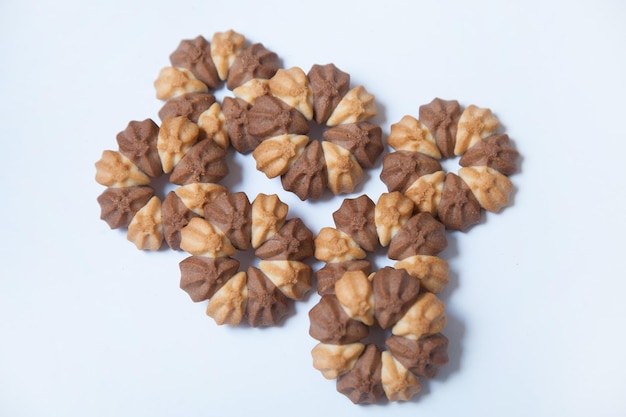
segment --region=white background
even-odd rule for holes
[[[626,372],[624,235],[626,231],[623,159],[625,152],[626,5],[620,0],[568,1],[343,2],[320,0],[313,2],[68,1],[3,0],[0,4],[0,172],[3,183],[0,211],[0,416],[225,416],[250,414],[284,416],[415,416],[626,416]],[[442,295],[449,314],[450,362],[413,402],[355,407],[311,366],[310,350],[316,343],[308,334],[308,311],[320,299],[313,291],[281,328],[262,329],[218,327],[179,287],[178,262],[187,255],[166,250],[145,254],[100,220],[96,198],[104,189],[94,181],[95,164],[104,149],[116,149],[115,135],[131,120],[156,119],[159,106],[152,83],[180,40],[232,28],[278,53],[287,67],[333,62],[376,96],[384,133],[405,114],[417,115],[418,107],[438,96],[493,109],[522,155],[519,172],[511,177],[516,188],[512,205],[464,233],[449,233],[449,248],[442,254],[451,264],[451,283]],[[290,216],[302,216],[313,231],[332,224],[332,212],[340,206],[340,197],[303,203],[255,170],[252,156],[230,156],[232,175],[227,182],[234,190],[274,192],[291,205]],[[380,162],[353,196],[366,192],[375,200],[385,189],[379,178]]]

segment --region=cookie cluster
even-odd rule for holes
[[[457,100],[448,101],[437,98],[430,103],[419,107],[419,120],[407,115],[392,127],[386,142],[396,151],[384,156],[381,177],[389,191],[399,191],[413,201],[418,211],[430,213],[444,223],[447,229],[464,231],[480,221],[482,209],[496,213],[509,204],[513,186],[508,177],[516,171],[518,154],[508,136],[498,132],[500,123],[491,110],[471,105],[463,110]],[[460,155],[458,175],[451,172],[445,173],[439,162],[442,158],[451,158]]]
[[[376,204],[366,195],[353,199],[346,199],[334,214],[335,228],[323,228],[315,239],[315,258],[327,263],[318,273],[318,291],[322,296],[319,302],[310,312],[310,335],[321,342],[312,350],[314,365],[327,379],[337,378],[337,389],[355,403],[376,403],[383,393],[392,401],[409,399],[421,389],[418,377],[433,378],[438,367],[447,362],[447,339],[440,332],[446,324],[445,305],[434,295],[448,283],[448,264],[437,256],[447,245],[444,226],[429,213],[414,213],[414,203],[399,192],[382,194]],[[387,267],[371,273],[371,263],[366,260],[367,253],[375,250],[379,246],[388,247],[388,257],[397,261],[394,267]],[[385,343],[387,350],[382,351],[373,343],[363,343],[372,326],[392,331]]]
[[[229,173],[225,158],[230,141],[223,112],[211,91],[224,82],[232,89],[255,77],[271,77],[279,67],[279,57],[259,43],[246,46],[244,37],[233,31],[214,34],[211,44],[200,36],[192,40],[183,40],[170,57],[171,66],[162,69],[155,83],[157,97],[165,102],[159,112],[160,126],[150,119],[130,122],[125,130],[117,135],[119,151],[105,151],[96,165],[96,182],[109,187],[98,199],[101,209],[101,217],[113,228],[128,228],[128,239],[134,242],[139,249],[158,250],[164,240],[172,249],[180,249],[180,231],[193,218],[202,216],[204,205],[227,191],[224,187],[215,184]],[[161,203],[150,183],[163,175],[169,175],[169,182],[181,187],[169,193]]]
[[[368,121],[377,114],[373,95],[362,86],[351,86],[349,74],[340,70],[334,64],[314,65],[307,74],[299,67],[282,69],[277,55],[258,43],[244,48],[246,38],[232,31],[215,34],[210,42],[200,36],[192,40],[184,40],[170,57],[171,66],[163,68],[155,83],[157,97],[168,102],[159,113],[160,117],[186,116],[200,127],[208,137],[225,146],[230,142],[235,150],[241,153],[253,153],[258,168],[269,178],[280,177],[285,190],[295,193],[301,200],[318,199],[327,187],[334,194],[351,193],[363,178],[363,169],[372,167],[383,149],[381,128]],[[223,80],[235,97],[226,97],[220,107],[211,93]],[[309,138],[308,133],[313,122],[326,128],[322,138]]]
[[[224,194],[204,206],[204,218],[193,218],[181,231],[181,248],[193,255],[180,262],[181,279],[180,287],[187,292],[194,302],[208,301],[206,313],[219,324],[238,325],[244,318],[252,327],[277,325],[289,313],[289,300],[301,300],[311,288],[312,268],[303,261],[313,255],[313,234],[298,217],[286,221],[288,206],[275,195],[258,194],[251,205],[245,193]],[[240,262],[232,256],[238,251],[243,251],[254,248],[254,255],[261,259],[258,268],[250,265],[246,271],[239,271]]]
[[[172,248],[184,250],[193,255],[180,263],[181,286],[195,302],[207,301],[207,313],[219,324],[237,325],[244,319],[252,326],[270,326],[279,323],[288,313],[291,300],[300,300],[311,287],[312,270],[304,261],[313,254],[313,235],[299,218],[287,220],[288,208],[276,195],[259,194],[251,204],[244,193],[229,193],[226,188],[217,183],[229,173],[224,157],[230,145],[242,150],[244,143],[238,135],[232,135],[225,113],[212,92],[224,83],[229,89],[234,90],[255,80],[271,78],[281,66],[278,56],[260,44],[247,45],[243,36],[233,31],[215,34],[210,42],[200,36],[191,40],[183,40],[170,57],[171,66],[163,68],[155,82],[157,97],[165,102],[158,113],[161,123],[160,127],[149,118],[141,122],[133,121],[117,137],[119,151],[106,151],[96,165],[96,181],[109,188],[98,198],[102,211],[102,218],[113,228],[128,227],[128,237],[140,249],[158,250],[164,241]],[[161,201],[155,194],[150,182],[167,174],[171,183],[179,186]],[[261,259],[258,268],[251,266],[245,271],[239,271],[240,263],[233,254],[255,248],[255,256]]]
[[[112,229],[127,228],[127,238],[140,249],[159,250],[164,240],[174,249],[178,249],[178,234],[183,223],[182,219],[201,215],[204,205],[226,191],[224,187],[213,183],[222,179],[228,172],[224,150],[212,140],[200,137],[197,125],[183,117],[167,118],[160,127],[151,119],[130,122],[125,130],[117,134],[118,151],[105,150],[96,165],[96,181],[108,188],[97,198],[101,208],[101,217]],[[151,185],[153,180],[168,172],[171,182],[181,186],[171,193],[161,202]]]
[[[245,98],[253,103],[248,109],[245,133],[262,140],[253,153],[257,168],[265,173],[268,178],[280,177],[285,190],[295,193],[301,200],[318,199],[327,187],[334,194],[351,193],[363,178],[363,168],[372,168],[383,149],[381,128],[367,121],[376,115],[374,97],[362,86],[350,87],[350,76],[332,64],[313,66],[306,75],[298,66],[278,71],[275,76],[265,82],[260,90],[246,91]],[[322,138],[309,138],[309,124],[314,122],[325,127]],[[255,97],[261,91],[270,93]]]
[[[257,168],[269,178],[280,177],[283,188],[304,200],[319,199],[327,188],[335,195],[353,192],[384,150],[381,127],[371,122],[377,113],[374,96],[363,87],[350,85],[350,75],[331,64],[313,65],[307,73],[298,67],[282,68],[279,56],[260,43],[248,43],[244,36],[231,30],[214,34],[210,41],[201,36],[181,41],[154,83],[157,98],[164,102],[158,113],[160,126],[151,119],[132,121],[117,136],[118,150],[105,150],[96,165],[96,181],[107,188],[98,198],[102,218],[113,228],[127,228],[127,237],[141,250],[158,250],[164,243],[191,255],[180,262],[180,286],[194,302],[206,302],[206,312],[217,324],[265,326],[279,325],[289,314],[291,300],[301,300],[312,288],[312,269],[306,262],[313,256],[326,264],[317,273],[317,290],[321,298],[309,313],[311,336],[320,342],[312,349],[313,365],[328,379],[337,379],[337,389],[355,403],[375,403],[385,396],[389,401],[408,400],[421,390],[420,378],[432,378],[447,361],[448,339],[441,333],[447,321],[444,303],[436,297],[449,281],[449,264],[438,256],[447,247],[446,229],[464,231],[480,221],[483,210],[497,212],[509,204],[513,186],[508,177],[517,170],[518,153],[491,110],[471,105],[463,109],[457,101],[437,99],[419,108],[419,119],[408,115],[392,126],[387,141],[394,151],[384,157],[381,178],[389,190],[374,202],[366,195],[345,200],[333,215],[335,226],[322,228],[315,238],[301,218],[288,218],[289,207],[275,195],[258,194],[251,203],[246,193],[233,193],[218,183],[230,172],[225,159],[230,147],[241,153],[251,153]],[[383,246],[395,265],[374,271],[367,256]],[[151,185],[165,174],[176,187],[161,201]],[[441,159],[459,157],[459,174],[443,172]],[[237,255],[252,250],[259,265],[242,268]],[[374,327],[389,332],[384,343],[375,344],[368,339]],[[233,94],[219,103],[213,92],[224,84]],[[320,138],[309,137],[316,124],[324,130]]]
[[[276,53],[267,49],[262,43],[247,44],[245,36],[230,30],[215,33],[210,42],[201,36],[188,40],[182,40],[177,48],[170,56],[171,65],[163,68],[154,83],[157,98],[166,101],[159,113],[161,119],[179,116],[184,116],[198,125],[206,137],[211,138],[226,149],[230,143],[239,152],[249,152],[260,143],[254,138],[239,134],[239,104],[247,105],[231,97],[225,98],[221,106],[215,99],[213,92],[224,85],[234,93],[246,85],[271,78],[281,66],[280,59]]]

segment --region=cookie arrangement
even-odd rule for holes
[[[279,56],[260,43],[248,44],[244,36],[231,30],[214,34],[210,42],[202,36],[182,41],[154,82],[157,98],[165,102],[158,113],[160,126],[151,119],[130,122],[117,136],[118,150],[105,150],[96,165],[96,181],[107,188],[98,198],[102,218],[113,228],[127,228],[127,238],[142,250],[159,250],[164,244],[191,255],[180,262],[180,286],[194,302],[206,302],[206,313],[219,325],[275,326],[289,316],[290,302],[303,299],[316,282],[320,300],[310,311],[309,335],[319,342],[312,351],[313,365],[326,379],[336,379],[337,389],[355,404],[410,400],[421,388],[420,378],[433,378],[447,361],[448,339],[441,333],[446,323],[445,305],[437,296],[448,282],[449,264],[438,256],[447,246],[446,230],[465,231],[480,221],[483,210],[496,212],[509,204],[513,186],[508,177],[516,171],[519,156],[508,136],[499,132],[499,122],[490,110],[471,105],[463,110],[457,101],[436,99],[419,108],[419,120],[407,115],[392,126],[386,142],[395,150],[384,157],[381,178],[389,190],[374,202],[368,195],[345,199],[333,214],[335,227],[323,227],[315,237],[302,218],[288,218],[289,207],[276,195],[259,194],[251,200],[244,192],[233,193],[218,183],[230,173],[225,158],[229,149],[254,157],[257,169],[270,179],[280,177],[283,188],[303,201],[319,199],[327,188],[334,195],[352,193],[364,177],[362,170],[372,168],[384,149],[382,129],[370,121],[376,114],[374,98],[363,86],[350,86],[350,76],[332,64],[314,65],[306,74],[300,67],[282,68]],[[368,256],[382,246],[395,264],[373,272]],[[155,194],[153,182],[164,175],[178,187],[161,201]],[[439,160],[460,156],[458,174],[444,172]],[[253,251],[259,265],[242,269],[237,253]],[[233,93],[219,104],[213,92],[224,84]],[[313,256],[326,264],[317,273],[315,282],[309,262]],[[384,343],[374,343],[367,337],[378,331],[386,332]],[[324,130],[320,139],[307,135],[315,125]]]
[[[96,165],[96,181],[108,188],[97,198],[101,208],[101,217],[112,229],[127,228],[127,236],[140,250],[159,250],[164,240],[174,249],[179,249],[179,231],[188,218],[201,215],[204,204],[225,191],[224,187],[213,183],[222,179],[229,171],[225,161],[225,150],[209,139],[199,139],[199,127],[185,117],[173,117],[165,120],[160,128],[150,119],[130,122],[125,130],[117,135],[119,151],[105,150]],[[170,173],[170,182],[181,186],[175,191],[170,192],[163,202],[157,197],[151,183],[165,173]]]
[[[399,191],[412,200],[420,212],[428,212],[439,218],[448,229],[464,231],[481,220],[481,209],[496,213],[509,204],[513,186],[508,177],[516,171],[518,154],[508,136],[497,133],[500,123],[490,110],[471,105],[463,110],[457,100],[444,100],[437,98],[430,103],[419,107],[419,120],[407,115],[392,127],[386,142],[395,150],[384,157],[381,178],[390,191]],[[444,172],[438,160],[449,157],[460,156],[458,174]]]
[[[165,102],[158,114],[161,121],[160,126],[150,119],[142,121],[131,121],[126,129],[117,135],[119,151],[105,151],[96,165],[96,182],[109,187],[98,199],[101,209],[101,217],[113,228],[128,228],[128,239],[134,242],[139,249],[158,250],[164,240],[173,249],[180,250],[181,231],[192,218],[204,216],[204,206],[226,191],[224,187],[214,184],[224,178],[229,171],[225,158],[232,137],[223,111],[212,92],[224,83],[231,90],[258,77],[272,77],[280,67],[280,61],[276,53],[268,50],[260,43],[246,45],[245,36],[231,30],[214,34],[210,43],[202,35],[190,40],[183,40],[170,56],[171,66],[163,67],[154,83],[157,98]],[[182,186],[167,194],[162,203],[155,195],[150,183],[163,175],[169,175],[169,183]],[[233,145],[240,143],[233,139]]]
[[[310,335],[321,342],[312,350],[314,365],[328,379],[337,379],[337,389],[355,403],[376,403],[383,393],[389,401],[407,400],[420,391],[419,377],[434,378],[438,366],[447,362],[447,339],[440,332],[446,324],[445,305],[433,294],[442,290],[448,280],[448,264],[436,255],[446,248],[445,227],[429,213],[415,213],[413,201],[397,192],[382,194],[376,204],[366,195],[353,199],[346,199],[334,214],[335,228],[323,228],[315,239],[315,258],[328,264],[318,272],[318,291],[322,296],[319,302],[310,312]],[[373,252],[379,245],[387,248],[388,258],[398,261],[394,266],[371,272],[371,263],[365,259],[368,252]],[[372,326],[391,330],[391,335],[385,342],[387,349],[382,352],[375,343],[362,344]]]
[[[233,93],[243,85],[253,83],[260,79],[270,79],[280,68],[280,59],[276,53],[267,49],[261,42],[248,45],[244,36],[231,30],[215,33],[209,42],[202,35],[190,40],[182,40],[176,50],[170,54],[170,66],[163,67],[154,83],[157,98],[166,102],[158,113],[162,120],[172,117],[184,116],[198,125],[205,137],[212,139],[226,149],[230,143],[238,151],[244,153],[249,152],[259,144],[254,137],[241,134],[239,130],[243,127],[244,109],[249,103],[227,96],[220,107],[212,93],[223,85]]]
[[[258,194],[251,205],[245,193],[223,194],[204,206],[205,218],[193,218],[181,231],[181,248],[193,255],[180,262],[181,278],[180,287],[186,291],[194,302],[208,301],[206,313],[219,324],[237,325],[245,318],[251,327],[272,326],[280,323],[289,311],[288,300],[301,300],[311,288],[312,268],[303,261],[313,255],[313,234],[298,217],[286,221],[288,206],[275,195]],[[251,247],[255,249],[255,256],[261,259],[259,267],[249,266],[246,271],[238,271],[241,262],[232,257],[238,250],[246,250]]]
[[[219,136],[218,144],[226,145],[228,137],[234,149],[243,154],[252,152],[258,169],[269,178],[280,177],[284,189],[294,193],[302,200],[319,199],[326,188],[336,195],[352,192],[363,179],[363,169],[372,167],[383,150],[382,129],[368,121],[376,115],[375,98],[362,86],[350,86],[350,75],[331,64],[312,66],[308,73],[297,67],[282,69],[277,55],[258,43],[244,48],[246,38],[232,31],[215,34],[210,43],[200,36],[193,40],[184,40],[170,57],[172,66],[163,68],[156,81],[157,97],[168,102],[159,113],[160,117],[187,116],[205,130],[207,137]],[[220,107],[209,92],[217,86],[222,80],[235,97],[226,97]],[[326,127],[322,138],[309,138],[310,122]]]
[[[367,121],[376,115],[374,97],[362,86],[350,87],[350,76],[332,64],[322,65],[313,65],[307,75],[298,66],[278,71],[275,76],[263,84],[261,90],[270,92],[259,97],[246,91],[245,98],[253,103],[248,112],[248,122],[246,134],[256,137],[261,141],[253,153],[258,169],[264,172],[268,178],[280,177],[284,189],[297,195],[301,200],[318,199],[327,187],[335,195],[353,192],[356,186],[363,180],[363,168],[372,168],[383,149],[381,128]],[[326,128],[320,141],[307,137],[311,120]]]

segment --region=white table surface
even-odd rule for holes
[[[626,415],[625,261],[626,199],[623,160],[625,152],[626,3],[615,0],[567,1],[342,2],[322,0],[314,2],[69,1],[4,0],[0,4],[0,118],[2,149],[0,172],[5,191],[0,208],[2,223],[0,290],[0,416],[29,416],[362,416],[621,416]],[[161,103],[155,98],[152,82],[180,40],[232,28],[278,53],[286,67],[332,62],[351,74],[353,85],[362,84],[376,96],[384,134],[405,114],[417,115],[418,107],[438,96],[493,109],[522,155],[519,172],[511,177],[515,187],[513,204],[465,233],[449,233],[449,248],[443,253],[451,268],[451,283],[442,295],[449,315],[450,362],[413,402],[355,407],[312,367],[310,351],[316,342],[308,334],[308,312],[320,297],[314,292],[296,306],[295,313],[280,328],[260,329],[219,327],[179,287],[178,263],[186,254],[164,250],[151,254],[136,250],[121,231],[111,231],[100,218],[96,198],[104,189],[94,181],[95,164],[104,149],[116,149],[115,135],[131,120],[156,119]],[[230,186],[237,191],[276,193],[290,205],[290,216],[302,216],[313,231],[332,224],[332,212],[340,206],[341,197],[303,203],[255,170],[252,156],[232,156]],[[374,199],[386,189],[379,179],[380,159],[366,183],[348,198],[366,193]]]

